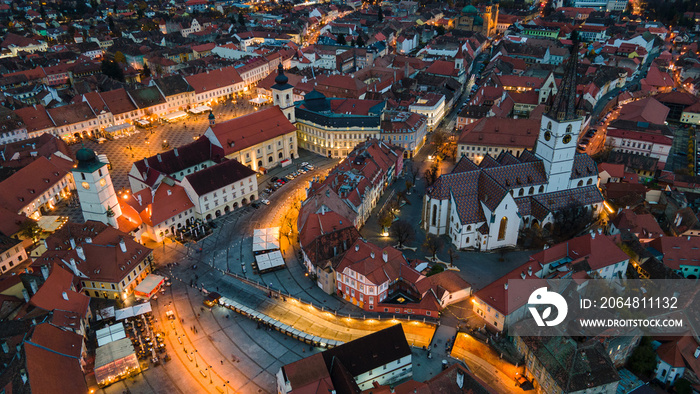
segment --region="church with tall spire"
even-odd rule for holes
[[[598,180],[597,164],[586,153],[576,153],[576,146],[583,120],[577,110],[576,86],[577,82],[578,41],[574,32],[571,53],[557,95],[550,101],[548,111],[542,116],[541,128],[535,149],[531,151],[527,150],[517,157],[504,150],[497,158],[486,156],[478,165],[463,155],[451,173],[441,175],[433,185],[428,188],[424,197],[422,225],[429,234],[447,235],[458,249],[492,250],[516,245],[520,229],[536,226],[547,227],[552,225],[556,212],[576,207],[590,211],[595,218],[603,208],[603,198],[597,186]]]

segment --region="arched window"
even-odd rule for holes
[[[577,187],[579,187],[583,186],[583,182],[584,181],[580,180],[577,185]]]
[[[524,190],[525,189],[521,188],[518,193],[518,196],[523,196],[524,194]]]
[[[547,126],[547,130],[551,130],[552,128],[552,123],[550,122],[548,122]]]
[[[530,187],[528,193],[530,195],[534,194],[534,187]]]
[[[262,160],[259,160],[258,163],[258,167],[262,167],[263,165],[263,164]]]
[[[435,205],[433,205],[432,215],[432,219],[431,222],[434,227],[436,225],[437,217],[437,206]]]
[[[591,185],[592,183],[592,178],[589,178],[587,182],[587,185]]]
[[[271,156],[268,157],[268,161],[270,164],[273,160],[273,157]]]
[[[508,221],[508,218],[504,216],[501,220],[499,230],[498,236],[498,240],[501,241],[505,239]]]
[[[290,97],[288,93],[286,96],[286,100],[289,101],[290,99]]]
[[[279,94],[276,95],[276,99],[279,103],[280,97],[279,99]]]
[[[467,231],[471,231],[471,226],[469,226],[471,225],[467,226]]]
[[[278,158],[282,159],[283,158],[283,154],[284,153],[280,152],[279,151]]]
[[[572,125],[568,125],[566,129],[566,133],[571,133],[572,131]]]
[[[543,193],[544,191],[544,187],[545,186],[541,185],[538,190],[538,193]]]

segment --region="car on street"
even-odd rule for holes
[[[303,168],[302,168],[298,170],[301,174],[305,174],[307,171]]]
[[[262,203],[266,205],[269,205],[270,203],[270,201],[266,199],[262,199],[264,200],[261,200],[261,204]]]
[[[285,177],[289,180],[295,179],[294,178],[292,174],[291,174],[289,174]]]
[[[302,162],[301,165],[302,167],[307,166],[310,164],[307,162]]]
[[[306,167],[309,171],[314,169],[315,167],[313,165],[309,164],[307,165],[306,166]]]
[[[260,206],[261,205],[257,202],[253,202],[251,205],[254,209],[258,209]]]

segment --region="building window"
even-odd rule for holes
[[[501,241],[505,239],[506,233],[507,228],[508,218],[504,216],[501,220],[499,230],[498,236],[498,240]]]

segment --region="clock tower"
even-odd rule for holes
[[[545,171],[548,177],[547,193],[570,189],[571,176],[578,139],[583,119],[576,112],[576,72],[578,60],[578,38],[575,30],[572,34],[572,45],[571,52],[560,88],[547,113],[542,116],[541,127],[534,154],[543,161]]]
[[[72,171],[84,219],[99,221],[117,228],[117,218],[121,215],[121,211],[115,191],[112,183],[107,164],[99,161],[94,151],[90,149],[83,147],[76,153],[77,165]]]

